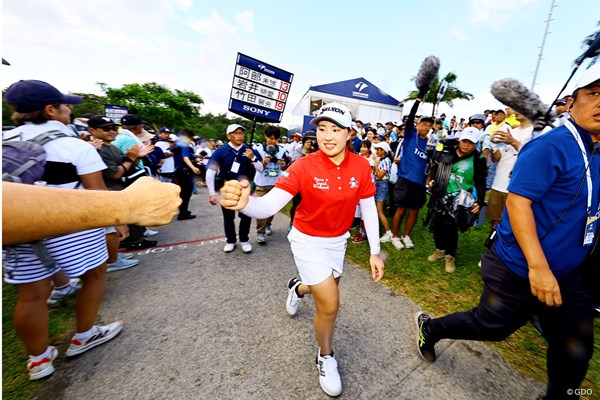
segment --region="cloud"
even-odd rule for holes
[[[234,19],[240,24],[242,28],[249,32],[254,32],[254,15],[252,11],[245,11],[241,13],[234,16]]]

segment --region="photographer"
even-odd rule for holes
[[[257,148],[258,153],[262,159],[263,171],[255,175],[255,181],[256,185],[255,196],[259,197],[263,196],[272,190],[282,171],[286,169],[289,164],[289,159],[286,154],[285,149],[278,141],[281,134],[280,128],[270,125],[264,130],[265,144]],[[257,219],[257,243],[262,244],[266,244],[266,237],[272,234],[271,226],[273,215],[265,219]]]
[[[464,232],[475,222],[476,216],[485,201],[485,195],[486,161],[476,149],[476,145],[479,140],[480,132],[474,128],[467,128],[461,132],[458,143],[454,140],[450,140],[439,143],[444,149],[435,153],[430,183],[433,187],[429,207],[433,215],[431,226],[436,247],[435,252],[428,257],[428,261],[432,262],[445,258],[445,271],[452,274],[455,270],[455,260],[459,229]],[[477,200],[472,195],[475,188]]]

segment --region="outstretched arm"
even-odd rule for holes
[[[136,224],[144,226],[157,226],[170,222],[181,202],[179,195],[180,188],[174,184],[162,183],[148,176],[139,179],[126,189],[121,191],[62,189],[4,182],[2,184],[3,225],[2,230],[2,245],[13,245],[94,228],[128,224]]]
[[[235,180],[226,181],[221,191],[221,198],[220,202],[223,207],[234,210],[239,210],[244,214],[253,218],[267,218],[273,215],[283,208],[293,197],[290,193],[282,189],[278,188],[273,189],[263,197],[257,198],[250,196],[250,184],[246,179],[239,182]]]

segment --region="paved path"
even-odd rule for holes
[[[158,229],[160,247],[136,253],[141,261],[138,267],[108,274],[105,299],[99,318],[104,323],[125,319],[125,330],[111,342],[73,359],[64,359],[65,342],[62,347],[56,371],[37,395],[37,399],[212,399],[327,399],[319,386],[314,360],[317,347],[312,328],[314,304],[309,297],[304,300],[296,317],[290,318],[285,311],[286,283],[296,272],[286,235],[288,218],[278,213],[274,221],[274,234],[265,246],[254,245],[252,254],[244,254],[239,247],[231,254],[223,254],[224,241],[220,208],[209,206],[205,189],[192,198],[192,210],[201,217],[188,221],[177,221]],[[341,399],[436,399],[455,400],[494,399],[503,400],[535,399],[545,386],[516,373],[493,349],[477,342],[443,340],[438,346],[438,361],[432,365],[423,361],[416,355],[412,315],[419,307],[382,284],[374,284],[367,272],[348,262],[340,287],[341,304],[334,340],[334,346],[344,387]]]

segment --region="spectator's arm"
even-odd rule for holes
[[[95,228],[127,224],[135,224],[143,226],[154,226],[166,224],[171,221],[181,202],[179,195],[180,188],[176,185],[159,182],[153,178],[142,177],[126,189],[122,191],[90,190],[76,190],[18,184],[7,182],[2,182],[2,242],[3,246],[19,244],[41,239]],[[152,197],[146,194],[153,193]]]

